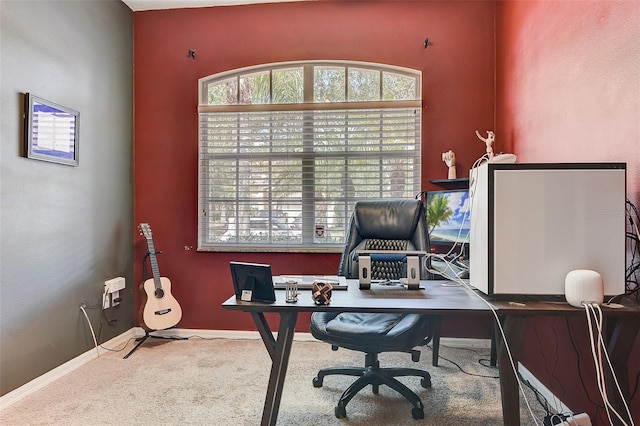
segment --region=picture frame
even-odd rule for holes
[[[24,130],[24,153],[27,158],[75,166],[79,165],[78,147],[79,137],[79,112],[29,93],[25,93]]]

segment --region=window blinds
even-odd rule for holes
[[[293,246],[312,250],[341,247],[347,222],[355,200],[367,198],[412,197],[420,191],[420,109],[416,107],[330,108],[317,109],[301,108],[288,110],[249,110],[201,112],[199,116],[199,184],[200,214],[207,218],[207,226],[200,228],[201,246],[244,246],[267,245],[273,247]]]

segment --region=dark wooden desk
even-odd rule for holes
[[[622,392],[626,401],[630,401],[630,392],[628,368],[628,362],[636,337],[640,330],[640,305],[617,308],[602,306],[606,332],[604,338],[612,365]],[[491,301],[492,305],[496,307],[502,322],[504,331],[516,368],[528,319],[534,316],[578,316],[587,319],[584,309],[576,308],[564,302],[550,302],[532,301],[516,304],[505,301]],[[498,362],[500,373],[501,391],[504,425],[519,425],[519,394],[517,390],[518,385],[513,369],[507,368],[511,364],[502,338],[498,338]],[[610,370],[606,368],[607,388],[609,392],[609,399],[618,413],[626,418],[627,414],[624,404],[617,391]],[[614,424],[623,424],[615,419]],[[515,390],[507,393],[507,389]],[[629,425],[629,419],[625,419]]]
[[[223,309],[250,312],[272,361],[272,364],[261,424],[265,426],[276,424],[277,417],[292,343],[299,312],[327,311],[346,312],[419,313],[435,315],[494,315],[490,307],[494,307],[504,326],[504,332],[516,367],[527,318],[537,315],[583,315],[584,311],[564,303],[528,302],[523,306],[497,301],[485,302],[478,292],[459,286],[452,286],[452,281],[421,281],[421,290],[410,290],[388,286],[372,286],[372,290],[359,290],[357,280],[349,280],[348,291],[334,291],[330,305],[319,306],[314,304],[309,290],[301,291],[298,303],[286,303],[284,290],[276,291],[276,302],[272,304],[239,301],[233,296],[223,303]],[[606,317],[614,317],[616,325],[610,337],[608,349],[616,372],[627,371],[626,363],[640,325],[640,307],[617,310],[604,307]],[[499,338],[498,359],[502,400],[503,421],[506,426],[520,425],[519,389],[504,343]],[[264,315],[269,312],[278,313],[281,318],[276,340]],[[618,373],[619,380],[623,374]]]
[[[300,291],[298,303],[286,303],[284,290],[276,291],[276,302],[272,304],[239,301],[233,296],[223,303],[223,309],[249,312],[252,316],[272,361],[272,365],[262,419],[263,426],[276,424],[280,401],[298,314],[299,312],[328,311],[347,312],[414,313],[460,315],[492,314],[489,306],[470,291],[460,286],[451,286],[451,281],[421,281],[421,290],[409,290],[396,286],[386,286],[372,285],[372,290],[359,290],[357,280],[349,280],[349,290],[333,291],[330,305],[316,306],[312,299],[310,290]],[[278,313],[281,318],[276,341],[264,314],[269,312]]]

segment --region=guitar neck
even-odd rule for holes
[[[160,277],[159,269],[155,250],[154,245],[152,239],[148,238],[147,241],[149,252],[150,261],[151,265],[155,288],[157,289],[162,287]]]

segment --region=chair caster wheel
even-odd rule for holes
[[[426,389],[427,388],[431,388],[432,386],[431,379],[429,378],[422,378],[421,382],[421,386]]]
[[[377,395],[379,392],[379,386],[377,385],[372,385],[372,393]]]
[[[420,419],[424,419],[424,410],[419,408],[413,408],[412,411],[412,417],[417,420]]]
[[[334,410],[335,416],[337,418],[345,418],[346,416],[346,408],[342,406],[336,406]]]
[[[322,387],[323,383],[323,380],[317,377],[314,377],[312,381],[313,386],[316,388]]]

